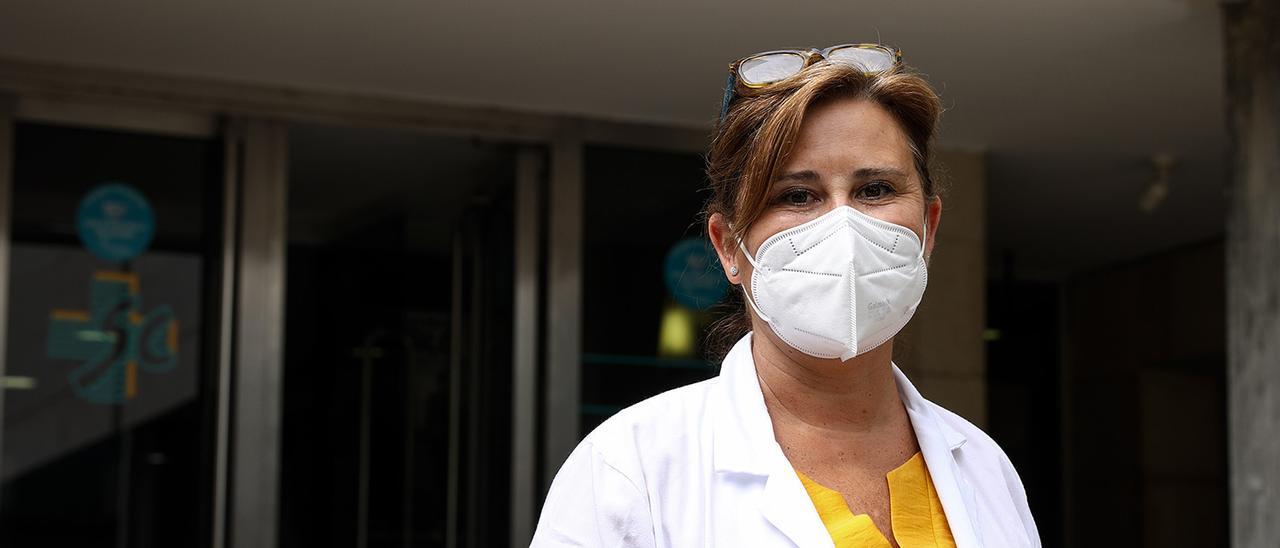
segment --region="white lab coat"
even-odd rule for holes
[[[832,541],[808,495],[774,437],[772,426],[757,379],[748,334],[727,354],[718,377],[663,393],[618,412],[587,436],[570,455],[552,482],[531,546],[537,547],[567,546],[683,548],[701,546],[740,547],[832,547]],[[897,385],[958,548],[1041,546],[1020,479],[1007,457],[991,438],[964,419],[923,398],[895,365]]]

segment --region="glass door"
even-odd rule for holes
[[[516,147],[418,132],[298,125],[290,129],[281,547],[499,546],[507,543],[511,428],[513,199]]]
[[[713,248],[707,240],[699,213],[706,198],[703,159],[695,154],[590,146],[584,152],[583,340],[580,435],[584,436],[618,410],[664,391],[718,375],[719,350],[707,340],[709,328],[731,308],[722,305],[738,295],[728,287]]]
[[[86,546],[142,547],[207,546],[211,536],[213,447],[217,290],[214,281],[221,255],[220,214],[224,143],[215,137],[180,137],[19,121],[13,128],[13,162],[9,232],[11,239],[7,284],[6,336],[0,482],[0,545],[7,547]]]

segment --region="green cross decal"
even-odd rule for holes
[[[138,369],[153,373],[168,372],[177,366],[178,323],[170,307],[162,304],[143,316],[138,276],[131,272],[97,271],[91,283],[89,309],[85,311],[55,309],[51,313],[46,349],[49,358],[84,361],[69,374],[70,386],[78,396],[90,402],[104,404],[118,404],[136,396],[138,391]]]

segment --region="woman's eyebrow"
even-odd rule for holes
[[[868,179],[877,177],[906,178],[906,173],[899,168],[887,167],[866,167],[858,169],[854,173],[855,178],[860,179]],[[816,172],[812,170],[801,170],[782,174],[774,182],[790,181],[799,182],[810,182],[818,180],[820,178]]]
[[[854,173],[855,177],[859,179],[867,179],[877,177],[893,177],[902,178],[906,176],[905,172],[899,169],[891,167],[869,167],[857,169]]]
[[[775,182],[787,181],[806,182],[811,182],[820,178],[814,170],[801,170],[783,174],[776,179]]]

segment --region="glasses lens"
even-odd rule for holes
[[[802,70],[805,64],[805,58],[799,54],[791,53],[773,53],[752,57],[742,62],[738,69],[739,75],[743,82],[749,85],[759,85],[779,81],[796,74]]]
[[[881,72],[891,69],[896,61],[896,56],[887,50],[876,47],[861,47],[851,46],[831,51],[827,57],[830,62],[843,63],[853,65],[868,73]]]

